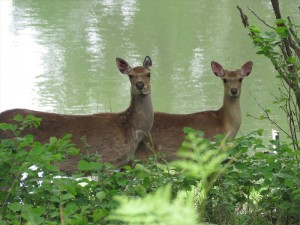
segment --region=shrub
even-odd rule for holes
[[[202,138],[202,133],[191,129],[185,129],[186,138],[180,151],[180,158],[173,163],[157,164],[155,160],[150,158],[147,163],[135,161],[132,166],[125,166],[119,170],[110,164],[98,162],[99,155],[92,155],[81,159],[78,164],[79,172],[68,177],[57,169],[56,164],[69,154],[79,154],[70,140],[72,136],[68,135],[60,139],[52,137],[47,144],[41,144],[31,135],[20,137],[17,132],[25,126],[36,126],[34,117],[24,118],[18,117],[19,125],[0,124],[0,129],[7,130],[13,129],[16,137],[11,139],[0,139],[0,224],[133,224],[184,224],[201,224],[202,221],[219,224],[294,224],[300,221],[299,213],[300,209],[300,171],[299,150],[295,150],[287,144],[272,141],[266,144],[260,139],[263,131],[259,130],[227,143],[223,136],[218,136],[214,142]],[[88,171],[94,179],[84,176]],[[273,149],[274,144],[278,149]]]
[[[151,158],[148,163],[134,162],[133,166],[125,166],[120,170],[109,164],[97,162],[99,155],[83,156],[78,165],[79,173],[74,174],[70,177],[59,171],[56,164],[64,159],[69,154],[78,154],[78,151],[71,142],[71,134],[59,139],[52,136],[47,144],[38,143],[32,135],[19,136],[21,130],[27,126],[38,127],[40,119],[30,116],[23,118],[18,115],[15,119],[19,125],[0,124],[0,129],[14,132],[15,137],[11,139],[0,139],[0,146],[0,224],[22,224],[26,223],[39,224],[122,224],[122,222],[110,222],[107,218],[111,210],[116,208],[119,204],[113,198],[116,194],[131,197],[141,197],[170,182],[173,183],[174,193],[186,186],[185,178],[180,174],[169,170],[166,165],[159,165]],[[94,179],[84,177],[85,173],[90,173]]]

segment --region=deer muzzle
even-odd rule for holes
[[[144,83],[140,81],[138,82],[136,82],[136,87],[138,90],[142,90],[144,87]]]

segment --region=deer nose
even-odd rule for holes
[[[140,81],[138,82],[136,82],[136,87],[138,90],[142,90],[144,87],[144,83]]]
[[[238,92],[237,88],[232,88],[231,90],[231,94],[234,95],[236,95]]]

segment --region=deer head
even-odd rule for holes
[[[212,61],[211,63],[211,67],[214,74],[219,77],[223,80],[225,95],[232,97],[239,97],[241,92],[241,85],[243,78],[244,78],[250,74],[252,70],[253,62],[251,61],[246,62],[241,68],[235,71],[224,70],[222,66],[218,62]]]
[[[150,57],[146,56],[143,63],[143,66],[139,66],[132,68],[129,65],[126,61],[120,58],[116,58],[116,63],[118,68],[121,73],[128,75],[129,78],[131,83],[131,94],[134,95],[147,95],[151,92],[150,75],[151,75],[150,70],[152,65],[152,61]]]

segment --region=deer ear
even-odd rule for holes
[[[148,56],[146,56],[144,60],[143,65],[144,67],[150,70],[150,69],[152,66],[152,61],[150,57]]]
[[[118,68],[121,73],[125,74],[129,74],[129,73],[131,69],[131,68],[128,63],[124,60],[120,58],[116,58],[116,63]]]
[[[252,61],[249,61],[245,63],[241,68],[241,75],[243,76],[247,76],[251,73],[252,69],[253,63]]]
[[[216,76],[220,77],[224,76],[224,70],[222,66],[222,64],[221,66],[218,62],[212,61],[211,63],[211,67],[213,72]]]

